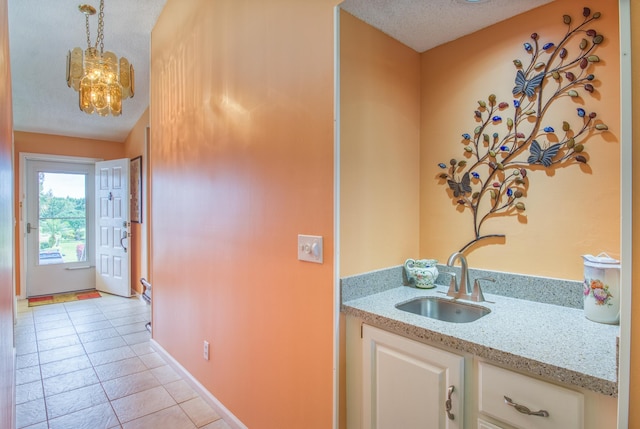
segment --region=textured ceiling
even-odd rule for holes
[[[86,49],[85,16],[78,11],[78,4],[85,2],[98,8],[100,0],[9,0],[9,28],[13,100],[14,130],[98,139],[123,142],[149,104],[149,76],[150,34],[166,0],[105,0],[105,48],[129,59],[134,66],[136,74],[136,93],[134,98],[123,101],[123,114],[119,117],[102,117],[82,113],[78,107],[78,94],[66,85],[66,55],[68,50],[77,46]],[[551,1],[547,0],[489,0],[476,4],[462,4],[460,0],[346,0],[340,5],[343,9],[417,51],[421,52]],[[97,20],[95,15],[91,21],[92,43],[95,43]]]
[[[119,117],[102,117],[84,114],[78,107],[78,93],[66,86],[66,57],[68,50],[77,47],[86,48],[85,16],[77,9],[80,3],[90,4],[99,10],[99,0],[9,0],[9,26],[14,122],[14,130],[99,139],[123,142],[149,104],[149,66],[151,30],[164,5],[165,0],[105,0],[104,39],[105,50],[113,51],[116,55],[127,57],[135,67],[135,97],[123,101],[123,114]],[[97,31],[97,14],[90,19],[91,39],[94,45]]]
[[[434,47],[489,26],[493,24],[552,1],[553,0],[489,0],[472,3],[462,0],[346,0],[340,4],[341,8],[420,53]]]

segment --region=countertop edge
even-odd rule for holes
[[[444,347],[475,355],[502,366],[541,377],[545,379],[586,389],[604,395],[614,397],[618,397],[618,389],[617,382],[596,377],[510,353],[502,351],[438,332],[427,328],[420,327],[397,320],[385,317],[378,314],[349,306],[348,301],[341,305],[341,310],[344,314],[357,317],[373,325],[418,341],[437,344],[441,343]]]

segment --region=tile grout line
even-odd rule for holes
[[[118,423],[121,429],[124,423],[120,419],[120,418],[116,412],[112,402],[107,393],[104,387],[103,382],[98,375],[94,365],[88,355],[85,347],[85,353],[87,353],[87,356],[92,365],[92,368],[98,380],[108,402],[109,406]],[[108,317],[101,308],[98,308],[103,317],[111,323]],[[81,340],[83,347],[84,349],[84,342]],[[117,330],[115,331],[119,334]]]
[[[93,363],[90,357],[88,352],[84,346],[84,342],[81,340],[82,344],[86,354],[99,381],[98,381],[106,397],[110,407],[119,423],[121,427],[130,421],[122,421],[120,415],[119,417],[113,405],[113,401],[125,398],[134,394],[134,393],[117,398],[111,400],[108,395],[104,387],[105,382],[116,380],[115,379],[105,380],[101,380],[97,375],[96,366],[100,366]],[[117,333],[119,338],[121,338],[128,348],[134,353],[136,358],[140,359],[145,367],[145,371],[149,370],[144,363],[136,353],[131,349],[131,345],[123,338],[125,336],[118,331],[117,326],[113,325],[112,320],[109,315],[105,313],[105,308],[97,308]],[[165,388],[164,387],[153,373],[151,373],[154,378],[159,382],[161,387]],[[140,418],[154,413],[152,412],[136,418]],[[144,371],[140,371],[135,373],[129,374],[126,376],[144,372]],[[152,389],[150,388],[135,393],[139,393]],[[118,361],[127,360],[125,358],[118,360]],[[117,362],[116,360],[112,362]],[[157,410],[157,412],[162,410]],[[132,421],[136,419],[130,420]]]
[[[38,368],[40,375],[40,383],[42,390],[42,400],[44,407],[44,413],[45,421],[48,428],[49,424],[49,411],[47,405],[44,383],[44,379],[42,371],[42,367],[40,355],[40,348],[38,338],[38,328],[36,322],[36,316],[34,311],[32,311],[32,317],[34,325],[34,332],[36,351],[38,362]]]
[[[164,376],[160,377],[160,373],[154,369],[163,367],[172,368],[159,354],[160,361],[144,357],[155,352],[150,349],[145,353],[144,345],[135,349],[136,344],[146,344],[148,340],[142,341],[130,336],[149,332],[144,329],[136,329],[135,324],[144,323],[144,319],[148,317],[148,310],[143,310],[135,304],[128,305],[124,300],[125,304],[118,303],[101,305],[92,305],[78,311],[86,314],[79,316],[74,316],[74,308],[63,303],[62,311],[47,311],[41,312],[28,307],[18,313],[31,320],[24,325],[33,331],[34,351],[40,379],[39,384],[42,391],[42,402],[44,409],[43,421],[29,424],[45,424],[49,426],[51,421],[101,405],[99,404],[92,405],[55,417],[51,416],[47,399],[60,394],[99,384],[114,419],[115,428],[122,428],[134,421],[148,417],[176,406],[180,413],[196,428],[204,427],[219,420],[225,420],[220,418],[198,425],[195,413],[193,416],[186,411],[183,405],[190,401],[201,398],[198,394],[180,402],[169,392],[167,385],[184,380],[179,374],[177,379],[173,380],[173,376]],[[74,358],[74,357],[58,359],[42,364],[41,353],[50,352],[58,348],[71,347],[76,345],[82,346],[77,350],[83,354],[76,356],[86,358],[96,378],[97,382],[88,386],[83,386],[50,395],[45,394],[45,373],[42,369],[44,365]],[[98,376],[97,367],[125,360],[130,358],[118,358],[114,360],[109,359],[103,363],[97,360],[92,360],[89,355],[107,352],[119,347],[102,349],[90,353],[86,344],[103,341],[83,335],[84,330],[77,328],[86,324],[97,323],[89,320],[98,314],[111,327],[103,329],[113,329],[115,336],[107,338],[118,338],[133,355],[131,359],[138,359],[142,364],[141,369],[125,375],[119,375],[113,379],[105,380]],[[170,400],[171,404],[153,411],[148,411],[130,420],[123,421],[116,411],[113,402],[160,387]],[[148,372],[157,386],[137,390],[110,400],[105,383],[144,372]],[[55,347],[55,339],[64,337],[69,335],[63,335],[41,338],[46,330],[65,329],[54,326],[63,322],[71,327],[77,342],[69,346],[65,345]],[[57,374],[47,378],[63,376],[80,370],[74,369],[73,371]],[[41,342],[47,346],[46,350],[41,350]],[[112,322],[121,318],[117,325]],[[43,343],[51,339],[51,343]],[[130,321],[124,320],[130,316]],[[41,329],[47,326],[51,329]],[[103,328],[96,328],[97,332]],[[65,317],[59,317],[62,313]],[[142,321],[136,320],[142,317]]]

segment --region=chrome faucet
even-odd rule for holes
[[[449,289],[446,295],[459,299],[465,299],[478,302],[486,301],[485,300],[480,284],[480,280],[485,280],[495,282],[495,279],[491,278],[477,278],[474,282],[473,288],[471,288],[467,261],[462,252],[454,252],[449,258],[447,264],[448,266],[453,267],[456,259],[460,260],[461,269],[460,282],[456,283],[456,277],[455,273],[451,273],[451,279]]]
[[[450,286],[447,295],[459,298],[464,298],[468,299],[472,296],[472,291],[469,279],[467,260],[461,252],[454,252],[449,258],[447,264],[448,266],[453,267],[456,259],[459,259],[461,267],[460,282],[457,284],[455,274],[452,274]]]

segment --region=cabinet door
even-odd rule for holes
[[[459,356],[364,324],[363,329],[363,428],[380,429],[463,429],[464,358]],[[448,397],[452,406],[448,414],[446,410]]]

